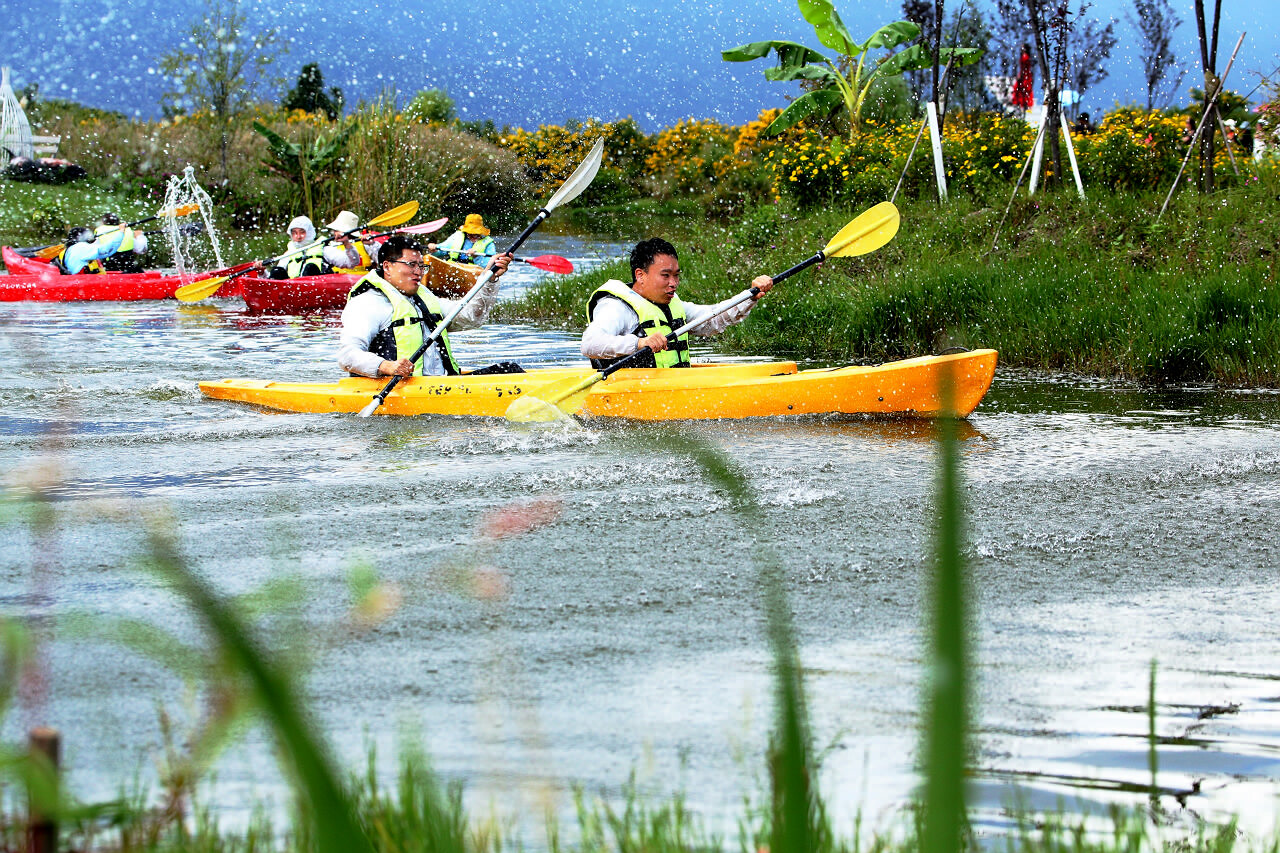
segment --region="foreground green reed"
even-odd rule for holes
[[[1280,187],[1258,181],[1207,198],[1184,191],[1158,223],[1155,219],[1164,195],[1108,194],[1082,201],[1071,192],[1017,198],[1001,228],[1007,197],[981,202],[904,201],[900,234],[887,247],[861,258],[836,260],[776,287],[743,324],[732,328],[716,343],[719,350],[823,362],[880,361],[941,351],[950,346],[997,348],[1003,365],[1157,381],[1214,381],[1237,385],[1280,384],[1280,288],[1276,287],[1280,216],[1274,202]],[[745,288],[756,274],[779,272],[822,246],[826,236],[858,210],[839,209],[807,214],[764,205],[720,227],[693,216],[619,224],[619,240],[667,235],[682,252],[682,295],[695,302],[717,301]],[[580,330],[587,295],[607,277],[629,279],[624,261],[581,276],[548,278],[522,301],[501,307],[503,316]]]
[[[576,828],[564,829],[550,816],[544,841],[516,837],[507,826],[467,814],[460,785],[440,782],[421,753],[410,748],[401,755],[399,777],[389,786],[376,774],[373,756],[363,774],[339,769],[306,710],[300,667],[274,652],[266,617],[300,594],[287,580],[233,600],[219,595],[188,565],[179,549],[171,520],[153,516],[145,526],[146,566],[192,607],[211,641],[207,648],[189,647],[151,625],[83,617],[73,628],[125,644],[193,680],[212,700],[203,731],[185,734],[182,745],[169,744],[159,792],[139,792],[112,802],[84,804],[54,784],[48,767],[25,758],[17,745],[6,748],[0,766],[14,785],[0,815],[0,842],[16,850],[26,829],[21,791],[25,789],[35,809],[60,821],[64,849],[106,851],[431,851],[435,853],[498,853],[507,847],[589,852],[740,850],[744,853],[849,853],[922,850],[943,853],[978,847],[966,823],[966,743],[969,726],[969,661],[960,462],[954,421],[940,420],[938,427],[939,469],[933,582],[928,616],[931,626],[922,746],[923,784],[917,806],[901,816],[901,826],[878,828],[865,837],[859,821],[851,836],[831,823],[819,781],[821,768],[810,734],[800,653],[783,584],[783,563],[767,542],[765,515],[745,477],[720,450],[675,432],[663,436],[664,451],[683,455],[728,498],[737,525],[751,540],[774,673],[773,729],[765,760],[766,790],[745,804],[732,839],[710,832],[679,795],[654,802],[627,785],[619,798],[599,799],[578,791]],[[200,782],[245,715],[262,722],[274,736],[277,756],[293,789],[294,814],[285,827],[259,816],[244,829],[224,830],[199,801]],[[1144,809],[1114,809],[1110,834],[1086,829],[1080,815],[1021,815],[1022,830],[996,843],[1011,851],[1132,851],[1165,847]],[[485,517],[473,546],[447,562],[458,586],[481,587],[495,542],[555,521],[560,509],[554,500],[502,507]],[[54,469],[38,468],[17,479],[0,506],[0,522],[27,526],[34,544],[57,529],[59,513],[39,495]],[[5,654],[0,699],[7,710],[21,669],[32,664],[34,637],[19,619],[7,619],[0,639]],[[358,565],[351,573],[354,621],[376,622],[395,598],[370,567]],[[1176,839],[1177,849],[1230,850],[1237,846],[1234,828],[1200,825],[1196,837]],[[625,453],[644,454],[645,443],[616,439]],[[132,523],[132,517],[116,510],[118,523]],[[1153,755],[1152,790],[1157,791]]]

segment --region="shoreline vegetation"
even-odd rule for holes
[[[1276,248],[1280,243],[1280,157],[1270,153],[1260,161],[1218,150],[1215,194],[1199,195],[1187,175],[1166,214],[1156,217],[1185,151],[1180,137],[1188,110],[1150,111],[1125,107],[1104,116],[1095,132],[1075,140],[1087,198],[1068,186],[1012,191],[1035,135],[1024,122],[986,113],[950,116],[943,133],[951,198],[937,202],[930,157],[917,150],[897,198],[904,220],[896,241],[870,257],[837,260],[780,287],[748,319],[721,338],[722,350],[827,363],[875,362],[935,352],[955,346],[996,348],[1004,366],[1153,382],[1211,382],[1227,386],[1280,386],[1280,294],[1276,289]],[[739,128],[692,119],[647,136],[630,120],[539,127],[536,131],[417,119],[389,98],[358,106],[346,119],[264,109],[225,129],[230,152],[225,175],[219,153],[224,127],[205,114],[146,123],[61,101],[40,102],[31,110],[41,132],[62,136],[62,154],[88,170],[88,181],[50,188],[6,182],[0,242],[45,243],[110,206],[152,213],[169,177],[191,163],[215,200],[233,252],[255,257],[307,203],[318,222],[343,209],[378,210],[417,198],[426,218],[480,212],[500,230],[516,231],[545,192],[563,179],[597,136],[606,137],[606,157],[597,179],[564,217],[568,226],[629,241],[662,233],[681,247],[685,296],[712,302],[741,290],[755,274],[780,270],[816,249],[816,236],[893,193],[915,136],[916,121],[869,115],[855,143],[802,124],[771,140],[762,136],[776,109]],[[628,278],[620,263],[583,276],[551,277],[499,313],[503,319],[579,329],[586,295],[606,277]],[[290,167],[254,123],[297,145],[300,155]],[[308,157],[329,165],[315,173],[300,165]]]

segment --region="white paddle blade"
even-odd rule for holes
[[[545,205],[545,209],[548,213],[554,210],[559,206],[573,200],[590,185],[597,173],[602,163],[604,139],[600,137],[593,146],[588,155]]]

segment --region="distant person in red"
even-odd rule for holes
[[[1034,105],[1034,81],[1032,59],[1029,45],[1024,43],[1021,49],[1019,61],[1019,71],[1012,94],[1012,105],[1029,111]]]

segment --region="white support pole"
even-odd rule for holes
[[[927,116],[932,144],[935,173],[940,200],[944,201],[948,198],[945,170],[942,149],[942,142],[938,126],[936,105],[930,100],[926,105]]]
[[[1060,110],[1060,122],[1062,131],[1069,157],[1069,161],[1073,174],[1076,187],[1081,200],[1085,199],[1085,194],[1069,129],[1069,125],[1066,119],[1065,113]]]
[[[1047,126],[1047,111],[1042,107],[1040,111],[1039,131],[1032,151],[1032,170],[1028,185],[1028,194],[1033,196],[1037,188],[1042,164],[1044,146],[1044,130]]]

